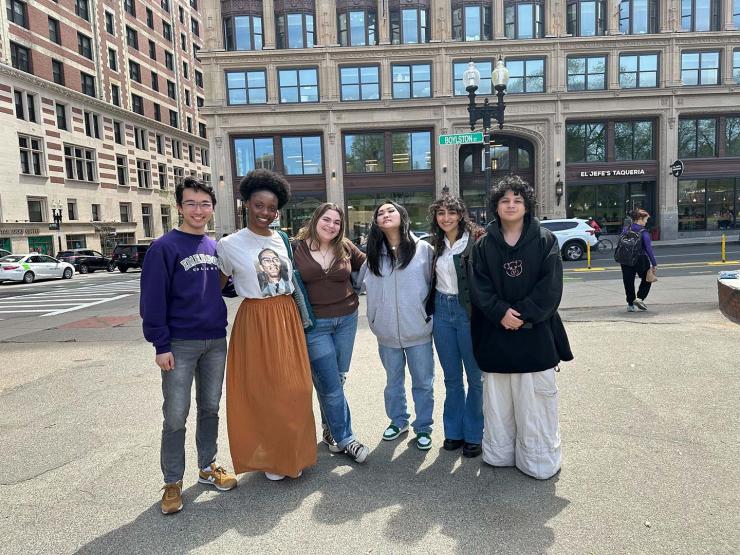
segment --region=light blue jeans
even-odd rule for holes
[[[471,337],[470,322],[466,311],[460,304],[457,296],[435,292],[435,309],[433,323],[433,335],[435,345],[443,371],[446,393],[443,416],[445,439],[462,440],[468,443],[480,444],[482,440],[484,422],[482,408],[482,374],[474,357]],[[466,396],[463,377],[463,364],[468,387]]]
[[[410,416],[407,409],[405,386],[405,367],[407,363],[411,375],[412,391],[416,416],[416,420],[411,424],[415,434],[432,432],[434,399],[433,395],[434,373],[434,365],[432,341],[425,344],[403,348],[396,348],[379,345],[379,354],[387,375],[387,382],[384,393],[386,413],[392,424],[401,428],[408,424]]]
[[[349,315],[332,318],[316,318],[314,328],[306,334],[309,358],[311,363],[313,383],[317,393],[322,415],[322,421],[327,424],[336,442],[339,449],[343,449],[355,438],[352,431],[350,410],[343,391],[344,375],[349,371],[358,320],[358,315],[356,311]]]

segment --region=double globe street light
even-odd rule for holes
[[[503,60],[499,57],[491,78],[498,100],[495,105],[489,103],[489,99],[484,97],[483,106],[476,106],[475,99],[480,83],[480,73],[472,60],[468,63],[468,67],[463,74],[463,80],[469,99],[468,112],[471,131],[475,129],[475,123],[480,119],[483,125],[485,162],[484,175],[486,194],[491,188],[491,155],[490,142],[491,122],[495,119],[499,125],[499,129],[503,129],[505,108],[504,97],[509,79],[509,71],[505,66]]]

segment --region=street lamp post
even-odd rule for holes
[[[58,247],[57,254],[62,251],[61,234],[61,226],[63,210],[61,203],[57,204],[56,201],[52,206],[52,215],[55,227],[57,238]]]
[[[475,101],[480,82],[480,73],[473,61],[469,62],[468,67],[463,74],[463,79],[469,99],[468,111],[471,130],[475,130],[475,124],[478,120],[482,120],[484,135],[484,145],[485,163],[484,176],[486,192],[490,191],[491,181],[491,157],[490,142],[491,122],[495,119],[499,125],[499,129],[503,129],[505,108],[504,97],[509,78],[509,72],[500,57],[491,77],[498,100],[495,105],[489,104],[489,99],[484,97],[483,106],[476,106]]]

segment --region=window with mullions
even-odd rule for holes
[[[343,46],[358,46],[375,45],[378,43],[377,30],[377,14],[375,9],[368,9],[364,10],[353,10],[340,13],[337,16],[339,45]]]
[[[320,136],[304,136],[300,137],[281,137],[283,165],[284,175],[319,175],[323,173],[321,138]]]
[[[681,80],[683,85],[716,85],[720,83],[720,71],[719,67],[720,59],[720,54],[717,50],[712,52],[682,52],[681,57]]]
[[[80,72],[81,84],[81,92],[89,96],[94,97],[96,96],[96,90],[95,77],[84,72]]]
[[[64,151],[66,175],[67,179],[92,182],[96,180],[96,162],[94,150],[72,145],[64,145]]]
[[[681,30],[693,32],[711,31],[715,31],[719,30],[719,20],[720,0],[681,0]]]
[[[37,104],[36,97],[34,94],[18,90],[14,90],[14,95],[15,111],[17,119],[38,123],[37,118]]]
[[[310,103],[319,101],[318,72],[316,68],[308,68],[306,69],[282,69],[278,71],[279,91],[280,103]]]
[[[380,96],[379,71],[378,65],[368,67],[342,67],[339,69],[340,75],[340,89],[341,101],[356,101],[379,100]]]
[[[64,67],[62,62],[57,60],[52,59],[52,74],[53,82],[57,84],[64,85]]]
[[[467,3],[458,5],[453,4],[452,13],[452,39],[456,41],[471,41],[492,40],[492,18],[490,1],[484,5],[472,5]]]
[[[138,50],[138,32],[134,29],[126,25],[126,40],[128,46]]]
[[[21,172],[22,174],[39,176],[44,175],[44,163],[43,142],[42,138],[25,135],[19,135],[19,141]]]
[[[394,99],[425,98],[431,98],[431,64],[395,65],[392,65],[392,95]]]
[[[492,71],[492,61],[487,61],[473,60],[480,73],[480,82],[478,90],[476,92],[477,95],[490,95],[492,91],[492,83],[491,79]],[[462,62],[453,62],[453,87],[454,95],[459,96],[468,94],[465,88],[463,77],[464,72],[468,66],[468,61]]]
[[[606,161],[606,125],[603,123],[573,123],[571,124],[566,124],[566,163]]]
[[[718,122],[716,118],[697,118],[695,119],[679,119],[678,134],[678,155],[682,158],[700,158],[713,157],[717,155],[717,134]]]
[[[506,0],[504,7],[504,18],[505,36],[510,39],[519,39],[544,38],[544,1],[528,1]]]
[[[740,117],[729,117],[725,119],[725,131],[724,135],[725,141],[725,156],[740,156]]]
[[[263,47],[263,36],[262,17],[255,15],[242,15],[238,16],[224,17],[224,37],[226,50],[232,51],[237,50],[261,50]]]
[[[367,134],[348,134],[344,135],[344,171],[346,174],[369,173],[385,173],[385,160],[384,133],[369,133]]]
[[[57,44],[61,44],[61,35],[60,30],[59,21],[54,18],[48,17],[48,25],[49,39],[53,42]]]
[[[397,8],[390,11],[390,36],[392,44],[410,44],[425,43],[429,42],[431,35],[428,9],[423,8]]]
[[[507,59],[505,63],[509,73],[510,77],[506,92],[511,94],[522,93],[540,93],[545,92],[545,62],[544,58],[535,59],[517,60]]]
[[[658,86],[658,54],[641,54],[637,55],[627,54],[621,54],[619,61],[619,84],[620,88],[649,88]]]
[[[621,0],[619,10],[619,20],[620,32],[626,34],[649,34],[658,32],[657,23],[657,0]]]
[[[391,134],[392,146],[392,171],[423,171],[432,169],[431,142],[431,134],[428,130],[419,132],[394,132]]]
[[[627,122],[616,122],[614,125],[614,136],[615,160],[654,160],[654,140],[653,121],[629,121]]]
[[[76,15],[85,20],[89,21],[90,17],[89,14],[89,5],[88,0],[75,0],[75,11]]]
[[[567,33],[576,36],[589,36],[604,35],[606,30],[606,0],[569,0],[567,6]]]
[[[243,104],[264,104],[267,102],[266,85],[266,74],[265,70],[252,70],[248,71],[241,71],[227,72],[226,76],[226,80],[228,95],[228,102],[230,105]]]
[[[85,35],[78,32],[78,53],[83,56],[89,59],[92,59],[91,39]]]
[[[589,56],[587,57],[568,57],[567,62],[567,91],[595,90],[603,90],[607,88],[606,72],[607,72],[607,56]]]
[[[285,13],[277,16],[276,20],[277,24],[277,48],[283,49],[304,48],[311,48],[315,46],[315,38],[314,17],[313,13]]]
[[[20,0],[8,0],[6,9],[8,22],[9,21],[23,27],[28,28],[28,19],[26,3]]]
[[[234,139],[234,147],[236,171],[236,176],[241,177],[256,169],[262,169],[273,170],[275,165],[274,146],[272,137],[264,138],[244,138]]]
[[[31,53],[29,49],[16,43],[11,41],[10,43],[11,51],[11,63],[14,68],[28,73],[32,73]]]

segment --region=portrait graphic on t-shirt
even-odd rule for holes
[[[258,260],[255,265],[257,273],[258,281],[262,297],[270,297],[285,294],[291,294],[293,291],[292,281],[289,274],[288,264],[271,248],[265,248],[258,253]]]

